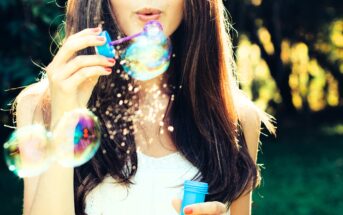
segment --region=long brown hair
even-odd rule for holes
[[[171,134],[172,139],[177,149],[195,166],[199,169],[199,173],[194,179],[204,181],[209,184],[209,194],[206,198],[207,201],[220,201],[229,205],[245,192],[249,192],[259,184],[259,172],[258,167],[249,155],[248,148],[240,125],[235,102],[240,95],[235,76],[235,65],[229,32],[230,26],[227,20],[224,6],[221,0],[184,0],[184,16],[181,24],[171,37],[175,58],[171,60],[170,72],[166,75],[171,97],[168,108],[168,123],[173,124],[174,130]],[[108,175],[114,178],[120,183],[128,186],[132,183],[130,179],[134,176],[138,167],[136,149],[133,132],[122,132],[126,130],[133,131],[132,122],[130,118],[133,102],[138,97],[128,86],[134,86],[134,81],[123,73],[121,66],[117,64],[112,75],[100,78],[94,89],[87,107],[98,116],[101,124],[102,135],[100,148],[91,161],[75,169],[75,178],[74,182],[76,214],[84,214],[86,195]],[[103,27],[112,35],[117,36],[121,34],[115,20],[109,0],[68,0],[65,28],[66,37],[83,29],[96,26],[103,21]],[[270,117],[256,108],[268,128],[273,131],[273,126],[269,121]],[[94,54],[94,49],[85,49],[78,54]],[[119,99],[127,102],[118,106]]]

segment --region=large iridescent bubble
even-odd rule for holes
[[[6,163],[10,171],[20,177],[29,177],[36,176],[47,170],[52,161],[52,148],[49,141],[49,134],[42,125],[31,125],[19,129],[12,133],[9,139],[4,145],[4,154]]]
[[[77,109],[67,114],[61,119],[53,133],[53,138],[55,142],[58,142],[57,156],[56,158],[59,163],[64,166],[70,167],[74,167],[79,166],[85,163],[91,159],[97,151],[100,145],[100,141],[101,135],[99,123],[97,117],[90,111],[86,109]]]
[[[151,79],[156,77],[165,72],[169,67],[172,48],[170,40],[164,35],[162,27],[159,22],[154,21],[148,23],[145,25],[143,33],[139,36],[133,39],[134,40],[132,44],[128,46],[121,56],[121,59],[123,59],[123,65],[124,71],[134,78],[143,81]]]

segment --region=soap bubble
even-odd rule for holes
[[[122,59],[125,59],[123,65],[124,71],[135,79],[145,81],[154,78],[163,73],[168,69],[170,63],[170,59],[172,51],[171,41],[165,36],[163,32],[162,27],[158,22],[150,22],[146,25],[145,25],[143,33],[139,36],[133,39],[134,41],[132,44],[128,46],[121,56]]]
[[[100,139],[101,135],[99,123],[97,117],[90,111],[86,109],[76,109],[62,117],[56,128],[53,133],[53,138],[55,142],[58,142],[57,156],[56,158],[61,165],[68,167],[74,167],[79,166],[87,162],[94,156],[98,149],[100,145]]]
[[[6,163],[10,171],[20,177],[29,177],[36,176],[40,174],[46,170],[50,165],[52,160],[51,151],[52,148],[49,141],[49,135],[50,135],[42,125],[31,125],[21,128],[20,128],[13,132],[8,141],[4,145],[4,154]]]

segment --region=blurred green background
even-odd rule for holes
[[[236,30],[232,33],[241,87],[255,103],[276,117],[278,122],[277,138],[261,134],[261,148],[258,161],[262,169],[262,184],[253,194],[253,215],[262,214],[337,215],[343,214],[343,46],[343,0],[224,0],[225,5],[229,11],[231,23]],[[11,103],[22,87],[35,82],[40,76],[40,66],[48,65],[57,46],[53,43],[55,32],[63,25],[65,6],[65,0],[0,0],[1,41],[0,46],[0,108],[1,131],[0,139],[3,144],[12,132],[13,121],[9,111]],[[10,173],[5,164],[4,159],[0,159],[0,214],[21,214],[23,181]],[[262,133],[267,133],[265,128]]]

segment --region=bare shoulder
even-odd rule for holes
[[[43,95],[47,88],[46,89],[47,86],[45,81],[42,81],[35,83],[28,86],[20,92],[18,96],[16,98],[14,103],[15,109],[16,123],[17,127],[20,127],[32,124],[34,120],[43,122],[40,110],[37,110],[38,105]]]
[[[257,153],[259,144],[259,140],[261,127],[262,118],[261,120],[261,112],[260,112],[258,107],[247,97],[241,92],[236,96],[240,97],[236,99],[236,108],[238,116],[243,132],[249,151],[250,154],[255,161],[256,161],[257,157]]]

